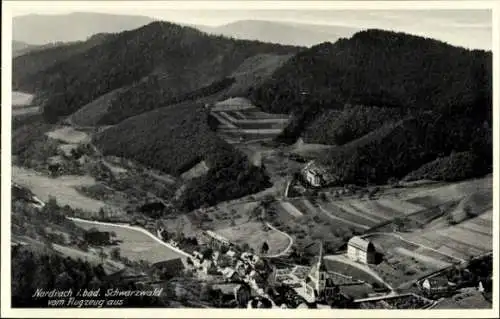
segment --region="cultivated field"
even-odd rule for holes
[[[11,100],[13,108],[17,107],[28,106],[32,103],[34,96],[31,94],[20,92],[15,91],[13,92],[12,93],[12,100]]]
[[[118,246],[108,247],[109,250],[115,247],[119,247],[121,255],[131,260],[137,261],[144,260],[150,263],[154,263],[166,260],[177,258],[185,259],[186,256],[177,252],[162,244],[160,240],[152,235],[149,235],[142,231],[136,229],[124,228],[117,225],[108,225],[98,224],[86,221],[78,220],[73,220],[76,225],[85,229],[95,228],[101,231],[115,232],[117,239],[122,241]]]
[[[231,143],[238,143],[241,139],[245,141],[264,140],[269,140],[278,135],[285,128],[289,121],[288,115],[273,114],[265,113],[261,111],[251,104],[251,102],[243,98],[232,98],[216,103],[211,110],[211,113],[219,122],[218,132],[224,139]]]
[[[52,178],[42,175],[34,170],[13,166],[12,169],[12,181],[28,188],[39,198],[44,201],[48,200],[50,196],[55,196],[60,206],[68,205],[73,208],[96,213],[101,208],[106,207],[104,202],[89,198],[84,196],[77,191],[74,187],[89,186],[94,185],[95,181],[92,177],[86,176],[63,176],[56,178]]]
[[[415,191],[410,194],[415,198],[431,197],[433,201],[456,200],[458,205],[446,215],[431,222],[424,228],[403,236],[410,240],[432,248],[444,253],[461,259],[465,259],[488,252],[492,250],[493,226],[492,180],[490,176],[484,178],[437,187],[430,192],[426,190],[420,192]],[[469,216],[465,211],[467,207]]]
[[[34,97],[33,95],[27,93],[17,92],[12,92],[12,116],[19,116],[33,114],[38,113],[41,109],[37,106],[32,106],[32,102]]]
[[[64,126],[66,127],[59,128],[53,131],[46,133],[48,137],[68,144],[78,144],[88,142],[90,142],[90,136],[84,132],[76,130],[69,126]]]

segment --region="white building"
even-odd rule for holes
[[[375,248],[372,242],[357,236],[353,236],[348,242],[347,255],[350,259],[364,264],[370,264],[375,262],[375,258],[376,252]]]

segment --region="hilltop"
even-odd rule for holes
[[[25,67],[31,61],[28,56],[21,56],[28,62],[14,61],[14,73],[30,75],[14,78],[14,89],[36,93],[38,100],[44,102],[44,114],[47,120],[56,121],[59,117],[68,115],[101,96],[119,88],[129,87],[123,93],[123,98],[118,97],[119,104],[111,105],[110,112],[125,113],[130,116],[181,101],[191,92],[211,85],[228,77],[247,59],[255,55],[268,53],[285,55],[297,52],[302,48],[276,45],[252,41],[235,40],[217,36],[211,36],[192,28],[164,22],[154,22],[143,27],[106,37],[97,45],[89,45],[88,41],[81,44],[71,45],[67,50],[79,50],[77,46],[87,45],[91,47],[72,54],[67,58],[59,59],[48,67],[34,72],[26,72]],[[123,118],[107,120],[116,123],[123,119]]]
[[[153,18],[141,16],[119,15],[85,12],[73,12],[75,13],[56,15],[45,15],[33,14],[14,17],[12,21],[13,36],[13,40],[26,42],[35,45],[43,45],[58,42],[66,42],[83,41],[94,34],[101,33],[115,33],[133,29],[154,22]]]
[[[341,39],[334,43],[323,43],[298,53],[290,59],[250,95],[251,100],[266,112],[293,114],[293,119],[278,140],[293,144],[301,136],[311,143],[320,143],[340,146],[325,154],[322,162],[334,171],[337,183],[347,183],[386,182],[390,177],[400,178],[439,157],[449,156],[451,152],[470,152],[479,158],[473,162],[477,169],[466,168],[467,174],[459,175],[468,178],[483,174],[485,169],[491,170],[491,138],[483,138],[491,135],[492,119],[492,52],[454,47],[439,41],[397,32],[377,30],[368,30],[356,33],[351,39]],[[439,167],[449,172],[462,169],[463,160],[454,160],[431,166],[435,169]],[[398,134],[386,134],[387,127],[398,127]],[[440,179],[451,179],[434,173]]]
[[[257,40],[265,42],[308,47],[327,41],[334,42],[340,38],[350,36],[359,30],[352,27],[341,26],[337,25],[320,25],[273,21],[257,20],[242,20],[215,27],[201,26],[195,26],[199,29],[211,34],[222,35],[238,39]]]

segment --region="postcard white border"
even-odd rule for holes
[[[90,318],[94,317],[107,318],[165,318],[191,318],[195,317],[212,318],[218,317],[229,318],[307,317],[322,318],[340,317],[351,318],[485,318],[497,317],[499,311],[499,260],[498,256],[499,232],[499,194],[498,190],[499,144],[498,110],[499,102],[499,37],[500,7],[498,1],[287,1],[113,1],[2,1],[2,105],[10,105],[11,101],[12,7],[28,7],[42,9],[41,13],[51,13],[70,8],[76,11],[84,11],[90,7],[111,8],[119,2],[121,7],[133,7],[137,6],[155,8],[185,10],[215,9],[219,10],[284,9],[330,10],[335,9],[405,10],[428,9],[491,9],[493,28],[493,100],[494,164],[493,181],[494,185],[493,208],[493,244],[494,258],[493,308],[485,310],[468,310],[462,309],[450,310],[349,310],[329,309],[325,310],[291,309],[286,310],[274,309],[269,310],[259,309],[232,310],[214,309],[161,309],[139,308],[117,309],[10,309],[10,239],[11,125],[11,108],[2,107],[1,176],[1,198],[6,200],[1,200],[1,244],[1,317],[21,317],[58,318],[71,317]],[[49,6],[51,11],[42,11]]]

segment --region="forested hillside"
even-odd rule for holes
[[[18,90],[36,93],[41,100],[45,101],[44,114],[47,120],[54,121],[59,117],[71,114],[81,107],[102,95],[115,89],[135,84],[142,80],[153,89],[158,85],[162,88],[160,95],[170,99],[201,88],[230,75],[245,59],[260,53],[287,54],[297,52],[300,48],[262,43],[255,41],[243,41],[207,35],[195,29],[164,22],[155,22],[137,29],[123,32],[66,59],[61,60],[47,68],[27,77],[17,78],[14,87]],[[20,73],[25,74],[21,68],[27,63],[15,63],[14,74],[20,69]],[[156,108],[153,106],[140,106],[146,110]],[[149,100],[133,102],[155,103]],[[138,105],[130,104],[129,109]],[[154,79],[145,78],[153,75]]]
[[[252,93],[252,101],[269,112],[284,113],[291,113],[311,104],[319,104],[324,108],[342,106],[346,103],[384,107],[396,107],[406,109],[416,108],[440,111],[451,107],[454,112],[461,112],[478,117],[487,117],[491,119],[491,52],[473,51],[451,46],[439,41],[405,34],[379,30],[369,30],[356,33],[351,39],[342,39],[334,43],[324,43],[299,53],[277,70],[270,79]]]
[[[436,179],[453,180],[474,177],[491,171],[492,155],[491,129],[492,125],[492,57],[491,52],[459,48],[434,40],[401,33],[377,30],[357,32],[351,39],[342,39],[333,44],[324,43],[297,54],[251,94],[252,101],[266,111],[293,114],[293,119],[278,140],[291,144],[301,135],[307,142],[341,145],[324,156],[322,162],[330,168],[334,177],[333,183],[385,183],[390,177],[401,178],[440,157],[450,156],[452,151],[463,154],[430,164],[413,174],[421,176],[432,176]]]
[[[112,34],[97,34],[84,41],[66,43],[53,43],[45,45],[35,46],[30,47],[28,52],[16,57],[14,56],[12,67],[13,75],[12,74],[13,90],[18,90],[23,91],[29,87],[28,83],[34,82],[29,86],[33,87],[37,85],[34,81],[40,81],[42,77],[39,74],[56,64],[61,62],[75,55],[81,54],[87,50],[104,42],[105,41],[114,37]]]
[[[206,162],[209,168],[208,174],[204,176],[191,181],[181,201],[182,208],[189,209],[197,208],[205,203],[213,204],[220,201],[238,197],[258,191],[270,185],[264,170],[251,166],[245,156],[217,136],[210,128],[208,124],[208,112],[202,104],[190,103],[182,103],[159,109],[130,118],[96,136],[94,142],[105,155],[114,155],[134,159],[150,167],[178,176],[202,160]]]

